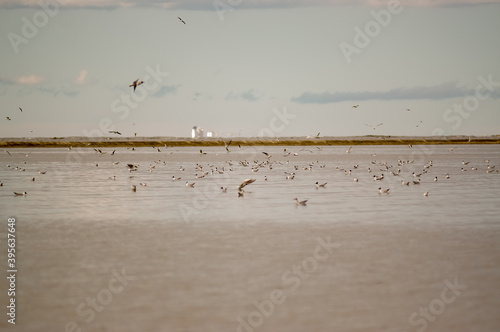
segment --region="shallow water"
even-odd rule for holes
[[[103,148],[104,155],[88,149],[11,149],[0,156],[0,218],[16,217],[18,240],[18,325],[23,331],[64,330],[67,323],[89,331],[332,331],[421,331],[475,331],[498,330],[500,299],[499,196],[500,172],[486,173],[488,164],[500,169],[500,147],[496,145],[461,145],[450,151],[451,146],[354,146],[349,154],[343,146],[321,147],[230,147],[230,154],[221,147],[204,147],[202,155],[196,147],[119,149]],[[457,280],[461,287],[453,301],[439,302],[446,284]],[[238,197],[238,185],[249,177],[257,181],[244,188],[244,197]],[[401,186],[401,180],[412,182],[421,171],[421,185]],[[112,280],[121,272],[131,276],[120,285]],[[307,206],[295,206],[294,198],[308,201]],[[126,163],[138,164],[138,170],[130,173]],[[294,180],[287,180],[284,172],[295,172]],[[390,194],[379,194],[378,188],[390,188]],[[418,311],[430,306],[431,317]],[[28,192],[25,197],[14,197],[13,192]],[[373,181],[373,174],[386,176],[380,181]],[[319,245],[329,241],[336,243],[332,248]],[[95,308],[85,301],[97,297]],[[185,181],[195,182],[195,188],[186,188]],[[316,190],[316,182],[329,184]],[[251,166],[264,162],[254,173]],[[5,262],[6,249],[1,249],[1,258]],[[208,171],[203,179],[194,176]],[[262,150],[272,155],[268,161]],[[390,174],[400,169],[399,177]],[[292,154],[284,157],[284,148]],[[246,159],[248,167],[238,163]],[[0,286],[8,289],[5,279]],[[5,226],[0,231],[5,240]],[[172,182],[172,176],[183,178]]]

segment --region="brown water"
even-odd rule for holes
[[[347,147],[309,147],[310,152],[293,146],[286,149],[293,154],[283,157],[283,147],[232,148],[228,155],[223,147],[203,148],[207,155],[199,155],[199,148],[140,148],[135,151],[119,148],[112,156],[108,148],[102,156],[90,149],[68,151],[63,149],[11,149],[0,157],[0,215],[2,219],[0,261],[6,262],[7,219],[15,216],[17,243],[16,326],[7,323],[5,312],[0,324],[2,330],[37,331],[264,331],[494,331],[500,329],[500,251],[499,194],[500,172],[486,173],[487,165],[500,165],[500,148],[495,145],[466,145],[450,151],[451,146],[356,146],[346,155]],[[256,182],[246,187],[244,197],[238,197],[236,187],[246,178],[256,178]],[[252,173],[253,161],[267,161],[262,151],[271,154],[272,170],[267,163]],[[420,185],[401,186],[401,180],[413,181],[412,172],[422,173]],[[2,303],[8,304],[7,279],[0,281]],[[296,206],[292,198],[308,199],[308,206]],[[130,173],[125,164],[138,163],[138,170]],[[14,197],[12,191],[28,191],[27,197]],[[380,195],[377,187],[390,188],[390,195]],[[294,180],[286,180],[284,172],[296,172]],[[315,182],[328,182],[326,188],[315,189]],[[382,172],[386,177],[379,182],[371,179]],[[186,188],[185,181],[196,182],[195,188]],[[210,172],[203,179],[194,177],[204,171]],[[398,167],[398,160],[413,161]],[[172,175],[183,177],[180,181],[171,181]],[[219,191],[220,186],[228,187],[227,194]],[[196,164],[203,165],[203,171],[195,170]],[[350,176],[338,169],[352,170]],[[238,164],[247,159],[249,167]],[[400,176],[390,175],[400,168]],[[137,193],[129,188],[137,184]],[[224,173],[211,172],[216,167]]]

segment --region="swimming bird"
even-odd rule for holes
[[[383,179],[384,179],[384,174],[382,174],[379,176],[375,175],[373,176],[373,180],[377,181],[377,180],[379,181]]]
[[[135,171],[137,171],[138,166],[134,164],[127,164],[127,168],[128,167],[130,172]]]
[[[220,188],[222,193],[227,193],[227,188],[225,188],[221,186],[221,188]]]
[[[194,183],[189,183],[187,180],[185,186],[188,187],[194,188],[195,183],[193,182]]]
[[[178,18],[180,21],[181,22],[184,24],[186,24],[186,23],[182,18],[178,17]]]
[[[38,174],[42,174],[40,175],[46,174],[46,171],[42,171],[38,170]]]
[[[172,176],[172,181],[182,180],[181,179],[181,177],[178,177]]]
[[[208,153],[204,152],[200,149],[200,155],[204,155]]]
[[[420,183],[420,179],[417,180],[419,181],[413,181],[413,184],[416,185],[420,185],[421,181]]]
[[[11,121],[11,118],[7,116],[6,119],[9,121]]]
[[[266,152],[262,152],[266,157],[268,159],[272,157],[272,155],[270,155],[270,154]]]
[[[379,189],[379,194],[389,194],[390,188],[386,189],[382,189],[381,187],[377,188]]]
[[[450,178],[449,174],[446,174],[445,178],[448,179]]]
[[[123,134],[118,131],[109,131],[109,133],[118,134],[116,135],[121,135]]]
[[[435,183],[436,182],[438,181],[438,177],[436,176],[434,179]]]
[[[135,192],[137,191],[137,189],[136,185],[132,185],[131,188],[132,191]]]
[[[356,178],[353,179],[354,182],[357,182],[360,181]]]
[[[27,194],[27,192],[20,193],[16,192],[14,192],[14,195],[17,196],[26,196]]]
[[[23,109],[20,107],[17,108],[22,112],[23,112]]]
[[[469,161],[467,161],[467,162],[463,160],[462,163],[464,165],[468,165],[469,163]]]
[[[133,87],[134,93],[136,89],[139,85],[140,85],[144,83],[142,80],[136,79],[134,82],[129,85],[129,87]]]
[[[314,183],[316,184],[316,188],[318,189],[319,188],[325,188],[327,184],[327,182],[320,184],[319,183],[319,182]]]
[[[298,198],[294,198],[295,201],[297,206],[301,205],[302,206],[306,206],[308,201],[308,200],[299,201]]]
[[[141,186],[147,186],[147,183],[140,183]]]
[[[384,123],[380,123],[374,126],[369,124],[365,124],[367,123],[364,124],[370,127],[374,130],[378,127],[382,125]]]
[[[424,193],[423,194],[424,197],[428,197],[429,192],[427,191]]]
[[[403,180],[402,179],[401,184],[402,186],[406,186],[404,185],[409,186],[409,182],[410,181],[406,182]]]

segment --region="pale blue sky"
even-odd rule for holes
[[[82,136],[86,133],[110,135],[106,129],[118,130],[127,136],[189,136],[193,124],[216,132],[221,136],[257,136],[265,128],[272,129],[275,136],[308,136],[321,132],[321,136],[372,135],[488,135],[500,133],[500,3],[496,1],[403,1],[384,28],[377,22],[371,12],[388,11],[388,1],[288,1],[222,0],[215,2],[233,8],[222,12],[214,8],[213,1],[183,1],[47,0],[42,3],[57,3],[60,8],[51,17],[33,0],[18,1],[0,0],[0,137]],[[373,28],[368,46],[356,44],[356,27],[363,31],[367,26]],[[147,81],[135,94],[135,103],[128,85],[137,78]],[[275,121],[275,109],[293,115],[285,125]],[[347,60],[342,50],[342,44],[358,48]],[[32,23],[39,19],[36,33],[28,29],[26,22]],[[153,78],[149,71],[161,71],[159,79]],[[364,124],[382,124],[373,130]],[[464,111],[454,110],[454,105],[463,105]],[[179,22],[178,15],[188,24]]]

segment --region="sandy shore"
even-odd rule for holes
[[[327,137],[245,137],[223,138],[199,138],[195,139],[178,137],[76,137],[44,137],[22,138],[0,138],[0,147],[6,148],[25,147],[92,147],[165,146],[215,146],[224,145],[224,141],[232,141],[231,145],[235,146],[239,144],[248,146],[265,145],[294,146],[321,145],[392,145],[445,144],[500,144],[500,135],[486,136],[430,136],[426,137],[418,136],[382,136],[369,135],[365,136]]]

